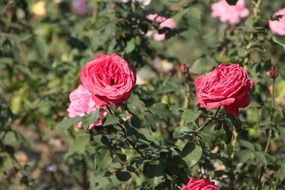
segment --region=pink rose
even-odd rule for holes
[[[201,107],[208,109],[216,109],[223,105],[228,114],[239,114],[238,108],[243,108],[250,104],[250,100],[248,92],[252,87],[254,83],[253,81],[249,79],[247,73],[242,67],[237,64],[220,64],[211,72],[203,76],[198,77],[195,81],[196,93],[198,97],[198,102]]]
[[[192,176],[186,186],[185,186],[180,190],[219,190],[219,187],[217,186],[212,182],[206,179],[203,179],[197,180],[193,177]]]
[[[78,116],[83,117],[83,116],[99,109],[99,106],[94,102],[92,98],[92,94],[85,88],[81,85],[79,85],[78,88],[71,92],[69,96],[70,102],[70,104],[67,110],[69,113],[69,117],[73,118],[74,117]],[[101,110],[99,119],[95,122],[91,124],[90,125],[88,129],[90,130],[95,128],[96,126],[100,126],[102,125],[102,121],[107,114],[107,112],[106,111],[102,111]],[[80,128],[82,128],[82,122],[79,122],[77,126]]]
[[[87,3],[86,0],[73,0],[72,4],[72,8],[73,12],[77,14],[82,16],[88,14],[90,12],[90,8],[89,8]]]
[[[284,8],[280,10],[275,13],[275,15],[279,17],[277,20],[270,20],[269,22],[269,26],[271,30],[274,34],[281,35],[285,35],[285,8]]]
[[[221,23],[222,22],[233,24],[236,24],[240,22],[242,18],[244,18],[248,16],[249,15],[249,11],[246,6],[244,0],[239,0],[236,5],[230,5],[225,1],[227,0],[220,0],[219,2],[212,4],[211,8],[212,10],[212,17],[216,17],[220,19]]]
[[[82,69],[80,78],[83,86],[89,90],[92,94],[92,97],[96,104],[102,106],[111,104],[120,105],[121,103],[129,98],[136,83],[136,77],[130,66],[124,59],[117,55],[112,54],[110,55],[100,55],[95,59],[88,63],[84,65],[83,69]]]
[[[148,20],[154,21],[158,23],[159,23],[159,27],[160,29],[164,28],[168,28],[172,29],[176,27],[177,25],[174,19],[170,18],[163,17],[158,15],[159,14],[149,14],[147,17]],[[157,41],[160,41],[165,40],[166,34],[159,34],[158,32],[154,32],[150,31],[145,35],[149,36],[153,36],[153,39]]]

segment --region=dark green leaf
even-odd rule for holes
[[[117,179],[120,181],[124,181],[124,182],[129,180],[131,177],[130,173],[126,171],[116,171],[115,176],[116,174]]]
[[[236,4],[238,0],[226,0],[229,5],[236,5]]]

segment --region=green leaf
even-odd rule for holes
[[[129,180],[131,177],[130,173],[126,171],[116,171],[115,176],[116,174],[117,179],[120,181],[124,181],[124,182]]]
[[[48,58],[48,47],[44,39],[39,37],[37,37],[35,43],[37,52],[39,56],[42,60],[42,61],[47,62]]]
[[[119,123],[120,119],[120,118],[114,115],[108,115],[106,118],[105,123],[104,121],[103,126],[114,125]]]
[[[252,151],[255,151],[255,147],[251,142],[244,140],[240,140],[239,142],[241,146],[242,146]]]
[[[55,125],[55,128],[57,128],[65,130],[69,129],[69,128],[75,124],[76,124],[82,119],[79,117],[75,117],[73,118],[64,118],[62,121]]]
[[[236,5],[236,4],[238,0],[226,0],[229,5]]]
[[[91,113],[84,116],[81,121],[82,121],[83,125],[83,126],[86,130],[89,126],[89,125],[95,122],[99,119],[99,115],[100,111],[98,108],[96,111],[92,112]]]
[[[205,57],[198,58],[193,64],[190,70],[193,73],[198,74],[200,75],[205,73],[209,71],[215,66],[217,65],[217,62],[213,59],[207,56],[203,56]]]
[[[255,155],[253,151],[247,150],[242,150],[238,152],[237,151],[237,156],[239,160],[239,161],[244,163],[248,161],[249,160],[251,160],[255,158]]]
[[[133,95],[128,99],[128,103],[127,106],[129,111],[134,114],[139,114],[145,111],[146,110],[144,102],[140,100],[140,99],[137,95]]]
[[[133,40],[128,41],[127,45],[125,49],[126,54],[127,53],[131,53],[135,48],[135,38],[131,39]]]
[[[156,115],[161,119],[167,120],[170,117],[171,113],[167,105],[162,103],[158,103],[154,104],[150,109],[150,113],[151,112]]]
[[[255,152],[256,158],[262,165],[267,165],[267,160],[265,156],[264,152]]]
[[[165,172],[164,169],[165,171],[165,165],[163,160],[157,160],[157,161],[150,163],[146,163],[143,168],[143,173],[148,177],[152,178],[156,177],[163,176]]]
[[[74,153],[83,154],[85,152],[85,148],[89,143],[90,138],[89,135],[81,135],[79,136],[72,142],[70,147],[69,150],[69,154]]]
[[[147,111],[144,115],[145,121],[149,124],[152,129],[155,129],[156,127],[156,121],[152,113],[148,112]]]
[[[197,145],[197,144],[193,146],[193,145],[190,144],[189,146],[188,142],[184,147],[182,152],[184,153],[182,155],[184,156],[183,159],[185,161],[189,168],[190,168],[196,164],[200,159],[202,155],[202,150],[201,146]]]
[[[182,116],[182,120],[183,119],[187,122],[195,122],[196,119],[200,116],[201,112],[195,112],[190,109],[186,109],[188,110],[185,110]]]
[[[177,139],[182,138],[186,135],[185,134],[189,133],[190,132],[194,130],[189,127],[185,126],[180,126],[182,127],[177,127],[175,128],[173,133],[173,137]]]
[[[102,150],[104,151],[97,153],[99,154],[96,154],[94,161],[94,167],[98,169],[103,170],[103,171],[108,169],[112,162],[112,158],[109,151],[107,150]]]

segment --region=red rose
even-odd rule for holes
[[[193,177],[191,177],[191,178],[187,184],[187,185],[182,188],[181,190],[219,190],[219,187],[217,186],[212,182],[208,180],[204,179],[197,180]]]
[[[96,104],[101,106],[111,104],[119,105],[129,97],[136,83],[136,79],[135,75],[130,66],[124,59],[117,55],[112,54],[110,55],[100,55],[95,59],[85,65],[82,70],[80,78],[83,86],[89,90],[92,94],[92,97]]]
[[[249,79],[246,71],[242,67],[237,64],[220,64],[211,72],[203,76],[198,77],[195,81],[196,92],[198,97],[198,102],[201,107],[208,109],[215,109],[223,105],[228,114],[239,114],[238,108],[243,108],[249,105],[251,100],[248,94],[254,83],[253,81]]]

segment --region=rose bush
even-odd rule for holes
[[[281,35],[283,16],[281,11],[285,5],[282,1],[244,0],[205,1],[123,0],[106,1],[100,0],[65,0],[41,1],[23,0],[19,1],[3,0],[0,4],[0,148],[0,189],[88,189],[103,190],[107,189],[188,190],[230,190],[281,190],[285,189],[284,155],[285,133],[285,77],[284,52],[285,42]],[[269,23],[273,23],[279,32],[274,32]]]

